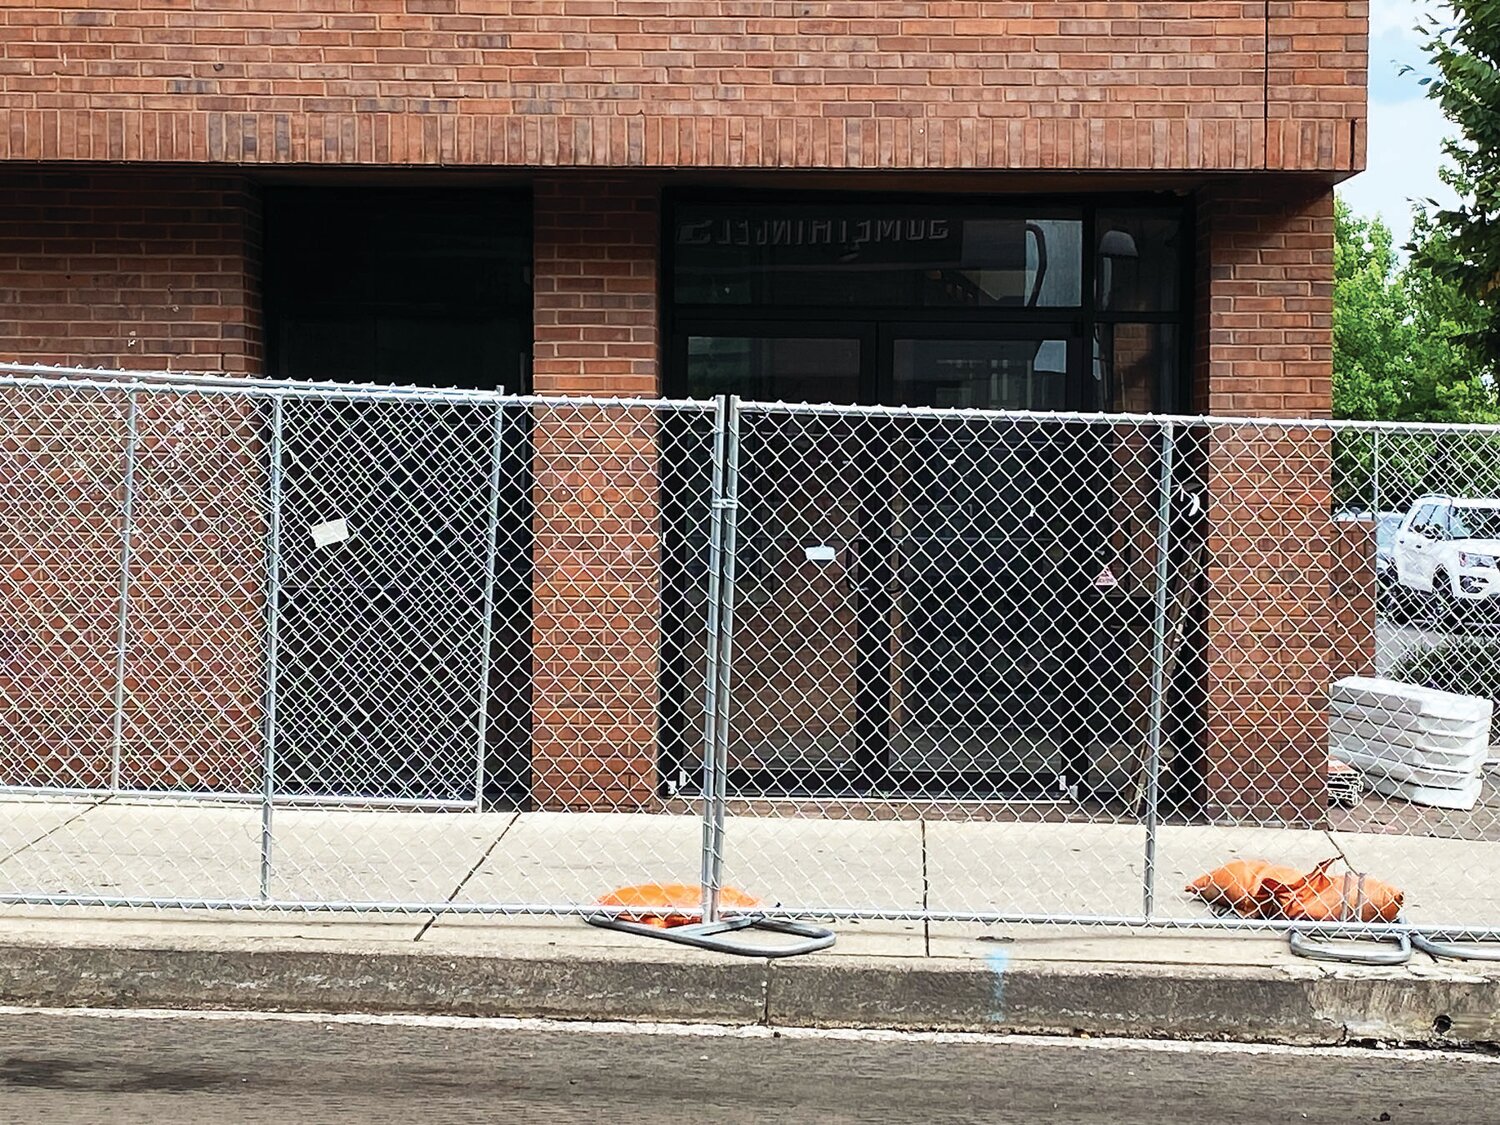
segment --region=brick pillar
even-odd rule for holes
[[[534,427],[533,796],[541,808],[633,810],[655,806],[661,557],[656,416],[640,407],[538,407]],[[657,249],[659,242],[657,190],[631,181],[563,176],[538,180],[534,195],[535,387],[542,395],[654,396],[658,389]]]
[[[1367,668],[1373,649],[1372,619],[1360,577],[1350,571],[1348,552],[1331,519],[1331,431],[1320,426],[1210,426],[1203,458],[1212,525],[1206,599],[1207,662],[1204,797],[1212,814],[1253,822],[1320,823],[1326,815],[1327,691],[1333,676]],[[1328,186],[1269,179],[1252,187],[1206,191],[1199,198],[1197,347],[1194,407],[1207,414],[1271,418],[1327,418],[1331,407],[1332,193]]]
[[[120,781],[124,788],[254,789],[258,784],[260,702],[263,684],[259,428],[253,409],[238,401],[140,397],[132,578],[126,643],[127,688]],[[258,290],[259,212],[254,192],[241,176],[170,171],[0,170],[0,269],[8,291],[0,303],[0,357],[18,361],[153,370],[256,372],[262,356]],[[127,409],[123,395],[26,389],[6,392],[0,405],[0,429],[13,443],[0,457],[0,537],[12,546],[12,565],[0,579],[0,783],[101,787],[110,783]]]

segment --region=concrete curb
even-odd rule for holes
[[[321,1011],[921,1029],[1236,1040],[1322,1045],[1368,1040],[1422,1044],[1500,1043],[1500,978],[1460,969],[1352,969],[1106,964],[1072,962],[819,956],[783,961],[718,958],[658,950],[517,951],[479,955],[341,942],[314,949],[273,942],[99,945],[12,941],[0,946],[0,1003],[32,1006]]]
[[[772,1023],[926,1028],[1186,1039],[1220,1039],[1328,1046],[1366,1040],[1426,1044],[1493,1043],[1500,1039],[1500,981],[1475,974],[1419,974],[1405,970],[1297,968],[1060,962],[943,962],[930,959],[902,964],[832,959],[772,964],[768,1011]]]

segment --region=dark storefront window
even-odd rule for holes
[[[1061,410],[1067,408],[1068,345],[1065,339],[922,339],[899,339],[894,342],[893,385],[894,397],[903,404],[944,408],[991,408],[1021,410]]]
[[[731,393],[754,399],[855,401],[860,391],[860,341],[856,339],[758,336],[696,336],[687,338],[689,364],[694,376],[695,398]]]
[[[1157,410],[1178,410],[1181,404],[1177,389],[1181,335],[1178,326],[1172,323],[1100,322],[1095,330],[1097,380],[1100,386],[1109,388],[1109,395],[1100,405],[1109,412],[1148,413]]]
[[[816,197],[806,201],[762,203],[684,202],[672,211],[668,229],[673,337],[667,392],[702,397],[731,389],[748,398],[1051,410],[1174,410],[1187,406],[1181,391],[1187,222],[1180,204],[1028,206],[966,202],[896,204]],[[819,351],[840,346],[838,362],[825,362]]]
[[[718,208],[686,208],[675,227],[677,303],[725,306],[819,306],[906,308],[1067,308],[1080,306],[1082,290],[1082,223],[1075,213],[1043,218],[1022,214],[966,217],[933,207],[823,209],[778,205],[737,213]]]
[[[493,421],[488,406],[441,408],[415,400],[374,402],[294,399],[287,401],[281,432],[283,525],[294,529],[341,517],[355,531],[335,555],[315,551],[306,535],[284,537],[279,598],[279,737],[274,784],[281,793],[510,806],[528,794],[531,738],[532,456],[529,409],[507,405],[501,418],[500,471],[492,484],[489,455]],[[264,198],[264,298],[269,372],[282,377],[440,387],[527,390],[531,336],[531,229],[529,200],[511,191],[347,187],[268,188]],[[480,631],[487,624],[489,683],[483,749],[462,729]],[[490,488],[498,487],[493,526],[482,515]]]
[[[529,384],[531,231],[529,203],[523,196],[492,191],[450,190],[284,188],[266,192],[265,294],[271,372],[288,377],[526,390]]]
[[[1096,309],[1101,313],[1149,312],[1156,313],[1176,312],[1180,307],[1182,259],[1180,240],[1181,217],[1175,213],[1143,210],[1131,211],[1101,211],[1096,215]]]

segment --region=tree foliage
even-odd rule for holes
[[[1407,295],[1401,285],[1391,232],[1379,218],[1367,219],[1354,215],[1342,200],[1335,201],[1335,282],[1333,316],[1334,362],[1333,402],[1335,417],[1383,420],[1400,416],[1407,391],[1412,332]]]
[[[1335,417],[1401,421],[1500,422],[1500,403],[1493,374],[1477,344],[1477,330],[1487,314],[1448,272],[1429,263],[1447,261],[1456,253],[1450,236],[1420,208],[1414,212],[1412,261],[1402,264],[1385,223],[1353,214],[1341,200],[1336,203],[1333,400]],[[1440,435],[1430,431],[1386,432],[1379,439],[1369,430],[1341,430],[1335,444],[1335,490],[1340,503],[1400,510],[1423,492],[1451,490],[1480,495],[1500,495],[1500,443],[1487,437]]]
[[[1400,263],[1389,228],[1378,218],[1369,219],[1353,214],[1340,199],[1335,208],[1334,370],[1333,401],[1335,416],[1360,419],[1422,421],[1500,421],[1500,398],[1473,338],[1486,313],[1447,272],[1433,268],[1429,262],[1450,260],[1455,252],[1449,235],[1420,209],[1414,213],[1413,239],[1420,252],[1407,264]]]
[[[1425,49],[1436,71],[1422,80],[1449,120],[1457,126],[1459,135],[1444,142],[1444,151],[1451,164],[1441,171],[1442,179],[1455,189],[1461,202],[1455,208],[1435,210],[1431,232],[1439,238],[1416,247],[1415,260],[1440,280],[1450,283],[1479,306],[1480,313],[1465,329],[1467,342],[1492,370],[1500,366],[1500,225],[1500,0],[1449,0],[1442,14],[1424,18]]]

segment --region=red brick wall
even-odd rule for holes
[[[534,187],[534,324],[533,385],[538,393],[578,395],[655,395],[659,388],[657,263],[659,238],[658,191],[655,185],[575,176],[539,178]]]
[[[632,811],[655,806],[662,558],[659,525],[658,418],[642,406],[541,405],[534,410],[534,467],[532,792],[540,807]]]
[[[1328,684],[1336,675],[1368,670],[1373,643],[1368,592],[1350,572],[1348,551],[1331,518],[1331,431],[1227,424],[1208,429],[1206,481],[1211,530],[1206,612],[1207,631],[1206,800],[1218,814],[1249,820],[1317,823],[1326,815],[1324,775],[1327,758],[1326,705]],[[1331,411],[1332,191],[1284,180],[1200,192],[1197,351],[1194,408],[1210,414],[1278,418],[1325,418]]]
[[[132,519],[132,558],[121,779],[122,788],[258,792],[261,783],[266,645],[265,616],[269,404],[221,396],[157,394],[140,398]]]
[[[1329,433],[1305,427],[1225,425],[1207,428],[1207,487],[1211,536],[1206,598],[1207,647],[1206,798],[1213,813],[1240,821],[1318,823],[1326,813],[1323,779],[1327,757],[1326,698],[1338,637],[1331,628],[1334,605]]]
[[[1267,168],[1286,169],[1321,167],[1364,168],[1368,132],[1365,112],[1368,41],[1368,2],[1330,3],[1325,0],[1273,0],[1267,4],[1269,64],[1267,76]]]
[[[208,173],[110,171],[70,172],[0,169],[0,356],[37,362],[148,369],[255,372],[262,362],[258,288],[259,222],[255,195],[243,177]]]
[[[113,784],[120,615],[125,606],[125,655],[117,783],[123,788],[258,791],[264,670],[264,415],[258,404],[222,397],[137,392],[129,533],[131,581],[122,604],[122,571],[130,405],[123,389],[14,387],[0,391],[0,536],[6,555],[0,589],[0,783],[98,789]]]
[[[0,159],[643,166],[1123,168],[1249,169],[1270,166],[1345,172],[1357,164],[1349,133],[1363,133],[1366,4],[1361,0],[1163,0],[1102,4],[1081,0],[1040,5],[1004,0],[772,0],[753,2],[618,0],[411,0],[239,3],[83,0],[40,0],[0,9]]]
[[[247,404],[159,396],[139,397],[126,687],[121,787],[254,790],[258,784],[262,643],[262,425]],[[255,195],[240,176],[189,172],[68,172],[0,170],[0,357],[21,361],[156,370],[255,372],[261,364],[258,282],[259,226]],[[110,784],[127,419],[125,395],[82,391],[13,391],[6,394],[2,432],[17,439],[0,457],[0,538],[9,545],[11,563],[0,582],[0,691],[5,698],[0,782],[102,787]]]
[[[1194,411],[1237,416],[1327,417],[1331,410],[1333,251],[1333,194],[1327,186],[1292,179],[1265,177],[1231,186],[1205,188],[1198,195],[1197,304]]]
[[[5,544],[6,563],[0,578],[0,784],[37,784],[84,788],[109,786],[115,678],[114,654],[119,602],[119,514],[126,428],[124,396],[66,396],[56,393],[8,388],[0,392],[0,432],[7,436],[0,458],[0,536]]]

